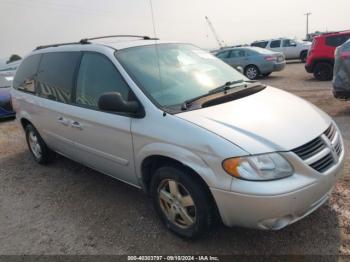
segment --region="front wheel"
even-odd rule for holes
[[[195,179],[191,173],[184,168],[175,166],[163,166],[156,171],[151,182],[151,195],[155,209],[165,226],[180,237],[189,238],[194,238],[199,236],[208,231],[214,220],[214,209],[207,191],[205,189],[198,179]]]
[[[307,59],[307,55],[308,55],[306,51],[305,51],[301,53],[300,58],[300,59],[302,63],[306,63]]]
[[[250,79],[250,80],[254,80],[257,79],[260,73],[258,67],[254,65],[248,65],[245,69],[244,73],[246,77]]]

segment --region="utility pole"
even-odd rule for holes
[[[306,18],[306,39],[310,38],[309,37],[309,16],[313,13],[310,12],[308,12],[305,14]]]

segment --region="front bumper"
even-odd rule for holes
[[[265,230],[277,230],[285,227],[301,219],[314,211],[326,202],[336,182],[340,175],[345,157],[343,152],[338,163],[331,168],[326,173],[320,174],[306,166],[291,153],[285,153],[286,158],[291,162],[295,168],[295,175],[284,179],[274,181],[260,182],[245,181],[236,179],[232,182],[231,191],[227,191],[211,188],[211,191],[217,204],[223,223],[227,226],[240,226]]]

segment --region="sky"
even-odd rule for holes
[[[310,21],[310,31],[329,31],[350,29],[350,19],[349,15],[350,5],[350,0],[263,0],[237,1],[229,0],[86,0],[0,0],[0,63],[13,54],[25,55],[37,46],[46,44],[77,41],[81,38],[113,34],[123,34],[154,35],[151,11],[151,2],[153,6],[156,36],[164,40],[172,40],[192,43],[204,48],[217,48],[218,46],[205,20],[205,16],[209,17],[219,37],[229,45],[249,43],[256,40],[280,37],[304,38],[306,33],[306,12],[311,12]]]

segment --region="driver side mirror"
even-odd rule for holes
[[[296,47],[298,45],[295,43],[290,43],[291,48],[292,47]]]
[[[128,113],[135,114],[139,113],[140,106],[138,102],[134,101],[128,101],[124,100],[124,99],[119,92],[106,92],[101,95],[98,101],[98,108],[102,111],[113,112]]]

